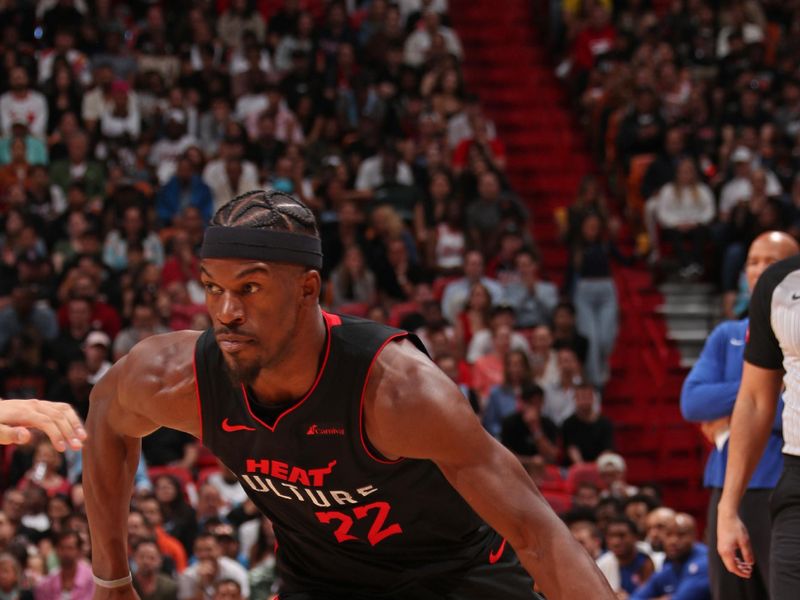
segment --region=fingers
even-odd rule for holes
[[[722,542],[719,546],[720,557],[728,571],[740,577],[747,579],[751,578],[754,559],[752,549],[750,544],[749,537],[746,532],[741,530],[734,539],[727,543]],[[741,559],[737,552],[741,553]]]
[[[45,433],[58,451],[63,451],[69,447],[78,451],[86,437],[86,433],[79,418],[72,407],[64,403],[53,403],[46,401],[31,399],[29,400],[3,400],[0,404],[0,424],[10,428],[17,427],[39,429]],[[25,443],[16,441],[4,443]],[[15,435],[26,435],[19,432]]]
[[[86,433],[80,420],[70,405],[62,403],[53,403],[40,401],[37,406],[38,411],[43,417],[40,421],[42,431],[46,433],[58,451],[63,451],[68,447],[78,451],[86,437]]]
[[[31,435],[30,431],[23,427],[16,427],[0,424],[0,445],[17,444],[24,444],[30,441]]]

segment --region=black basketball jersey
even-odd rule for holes
[[[224,359],[211,330],[204,333],[196,342],[195,367],[204,444],[235,473],[250,498],[273,521],[278,545],[277,560],[285,591],[363,591],[378,597],[427,578],[454,573],[484,560],[498,539],[452,487],[432,461],[408,459],[388,460],[371,447],[364,433],[362,408],[367,378],[377,355],[387,343],[406,336],[423,348],[414,335],[364,320],[323,313],[327,330],[326,347],[317,378],[308,394],[278,415],[271,425],[258,417],[259,412],[245,386],[234,387],[223,369]]]

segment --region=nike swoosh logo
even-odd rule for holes
[[[794,293],[792,295],[792,300],[796,300],[800,299],[800,294]]]
[[[245,425],[232,425],[228,423],[228,418],[225,418],[221,425],[223,430],[227,432],[248,431],[255,431],[255,428]]]
[[[730,342],[731,345],[736,346],[740,346],[744,345],[745,341],[743,340],[735,339],[731,339]]]
[[[501,544],[496,552],[490,552],[489,557],[489,564],[494,564],[498,562],[504,551],[507,541],[506,539],[503,539]]]

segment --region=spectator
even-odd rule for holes
[[[238,583],[244,597],[249,597],[249,585],[245,569],[235,561],[227,557],[221,555],[221,550],[218,542],[212,534],[199,534],[194,543],[194,552],[197,562],[188,568],[178,578],[178,599],[183,600],[214,600],[214,585],[225,579],[231,579]]]
[[[665,544],[666,532],[668,526],[676,514],[673,509],[666,507],[659,507],[654,509],[647,515],[646,522],[646,535],[645,540],[655,553],[663,553]]]
[[[23,67],[18,66],[11,69],[8,75],[8,79],[10,90],[0,96],[0,124],[4,136],[10,136],[13,123],[20,121],[27,123],[30,131],[33,135],[41,139],[45,138],[48,119],[48,111],[46,99],[41,93],[29,87],[29,75]]]
[[[145,260],[161,267],[164,261],[163,247],[158,235],[147,227],[146,218],[143,209],[137,206],[129,206],[123,212],[119,228],[111,231],[106,238],[103,249],[103,261],[110,268],[116,271],[122,271],[128,267],[127,253],[129,245],[136,243],[141,244]]]
[[[479,397],[475,390],[462,381],[458,360],[451,354],[439,354],[435,359],[437,366],[457,385],[464,396],[469,402],[475,413],[479,414],[481,409]]]
[[[514,311],[510,306],[503,304],[492,307],[489,317],[489,327],[475,332],[467,348],[466,361],[473,365],[480,357],[493,353],[493,338],[496,331],[503,326],[513,329],[515,320]],[[511,349],[521,351],[530,354],[531,350],[525,337],[521,332],[511,331]]]
[[[343,259],[339,266],[332,272],[330,280],[331,306],[335,310],[347,304],[374,304],[376,297],[376,277],[366,265],[363,253],[358,246],[351,246],[346,251]]]
[[[605,495],[624,500],[629,497],[634,495],[639,491],[636,487],[629,485],[626,481],[626,464],[624,459],[618,454],[611,452],[605,452],[599,456],[596,462],[599,474],[605,485]]]
[[[518,351],[508,350],[509,340],[509,330],[505,327],[500,327],[495,336],[495,352],[480,359],[476,362],[473,381],[477,390],[485,400],[485,409],[483,413],[483,424],[489,433],[498,438],[500,436],[504,419],[514,412],[523,389],[532,382],[529,362],[526,354]],[[495,367],[489,371],[488,364],[493,362]]]
[[[219,159],[210,161],[203,170],[202,178],[211,189],[214,201],[214,212],[230,199],[240,194],[259,188],[258,174],[255,166],[250,161],[242,160],[243,150],[241,142],[236,139],[226,139],[222,146]]]
[[[111,345],[111,341],[108,335],[102,331],[93,331],[86,336],[83,346],[83,349],[88,375],[87,381],[92,385],[96,384],[112,366],[109,360],[109,352]]]
[[[213,600],[245,600],[245,598],[242,594],[242,587],[238,582],[232,579],[224,579],[224,580],[217,582],[214,587],[214,591]]]
[[[464,305],[470,290],[474,284],[480,283],[488,290],[492,300],[492,304],[499,304],[503,297],[503,289],[497,282],[484,275],[484,260],[482,254],[477,251],[471,251],[466,254],[464,261],[464,276],[448,284],[444,291],[442,299],[442,314],[448,322],[455,323],[459,308]]]
[[[165,531],[163,525],[164,519],[162,506],[154,496],[146,496],[136,503],[143,516],[146,524],[152,529],[154,537],[160,553],[171,560],[177,573],[182,573],[188,564],[188,561],[185,549],[179,540]]]
[[[603,452],[613,450],[613,426],[610,420],[600,413],[599,407],[600,403],[594,388],[584,381],[574,389],[575,412],[565,420],[562,426],[563,440],[566,456],[571,464],[578,464],[595,461]]]
[[[45,304],[37,303],[34,291],[30,286],[18,285],[12,291],[9,305],[0,310],[0,352],[5,351],[12,337],[16,336],[26,331],[31,332],[44,340],[51,341],[57,337],[59,329],[56,317],[52,310]]]
[[[499,244],[500,232],[507,229],[521,230],[527,218],[527,211],[517,199],[502,191],[499,179],[496,173],[492,171],[486,171],[479,176],[478,183],[477,198],[469,204],[466,213],[466,223],[469,242],[474,247],[479,249],[486,256],[491,256],[497,251]]]
[[[570,530],[575,538],[583,547],[595,561],[598,560],[603,552],[602,543],[603,545],[603,537],[598,527],[593,523],[586,521],[579,521],[569,526]]]
[[[275,538],[272,524],[267,517],[263,516],[258,519],[254,519],[243,525],[242,530],[250,523],[257,525],[257,535],[249,551],[249,559],[250,569],[248,575],[251,591],[250,600],[269,600],[272,596],[276,581],[275,565],[276,563],[274,551],[275,547]]]
[[[647,515],[658,506],[652,497],[639,493],[625,499],[623,506],[623,512],[625,516],[635,523],[637,530],[637,537],[642,540],[646,534],[646,523]]]
[[[689,514],[678,513],[667,527],[665,541],[666,561],[663,569],[652,577],[631,596],[631,600],[653,600],[661,598],[666,594],[676,600],[711,600],[708,575],[708,551],[705,545],[696,542],[696,526],[693,518]]]
[[[575,351],[577,356],[581,363],[585,363],[588,354],[589,342],[587,338],[578,332],[576,325],[576,310],[573,303],[565,301],[561,301],[556,307],[553,312],[553,323],[552,338],[554,343],[571,346]]]
[[[651,87],[640,87],[635,92],[634,102],[630,110],[621,122],[617,142],[619,154],[624,166],[628,169],[631,158],[637,155],[657,153],[662,146],[666,125],[660,111],[658,98]]]
[[[553,311],[558,301],[558,293],[556,287],[551,283],[541,280],[539,276],[539,263],[534,254],[529,250],[521,250],[515,257],[516,270],[519,275],[519,281],[507,285],[505,291],[505,300],[514,308],[516,317],[516,326],[522,328],[528,328],[550,323]]]
[[[25,156],[26,162],[30,165],[47,165],[49,158],[47,148],[41,139],[31,135],[27,121],[17,120],[11,124],[11,134],[8,136],[0,137],[0,165],[8,164],[11,160],[11,155],[10,148],[13,141],[18,139],[24,142],[25,150]]]
[[[89,403],[89,396],[93,385],[89,381],[89,370],[85,358],[74,357],[67,362],[66,369],[66,376],[50,388],[47,395],[50,400],[56,402],[63,402],[71,405],[84,423],[88,415]]]
[[[161,475],[153,479],[153,487],[155,496],[161,507],[163,518],[163,527],[164,531],[178,539],[183,546],[187,553],[191,553],[197,530],[196,514],[194,510],[185,498],[179,481],[171,475]]]
[[[489,323],[492,306],[492,298],[487,287],[477,282],[471,288],[462,311],[458,313],[454,324],[456,339],[461,347],[468,347],[476,334],[489,329]]]
[[[87,561],[81,556],[82,542],[80,535],[75,530],[66,530],[56,535],[54,541],[56,555],[58,559],[59,568],[54,572],[44,577],[36,586],[34,590],[34,596],[36,600],[60,600],[67,592],[72,600],[90,600],[94,592],[94,585],[91,568]]]
[[[9,552],[2,552],[0,555],[0,591],[8,598],[15,600],[33,600],[33,595],[30,589],[26,589],[25,584],[26,584],[23,570],[17,558]]]
[[[638,534],[636,526],[631,520],[625,517],[616,517],[609,522],[605,537],[608,549],[597,561],[598,566],[608,580],[613,590],[621,597],[628,597],[647,582],[654,573],[654,564],[649,555],[637,547],[637,540]]]
[[[201,212],[204,222],[208,222],[212,216],[213,206],[213,199],[211,190],[201,177],[194,172],[190,160],[184,156],[178,159],[175,174],[159,191],[156,201],[156,208],[159,219],[163,225],[172,224],[173,220],[178,213],[188,206],[194,206]]]
[[[152,146],[149,157],[149,163],[156,171],[158,182],[162,185],[166,184],[174,174],[177,168],[177,161],[190,147],[196,145],[196,139],[187,130],[187,123],[188,117],[185,111],[178,108],[170,108],[165,115],[165,129],[166,137],[159,140]],[[211,182],[204,172],[204,180],[211,186]]]
[[[70,483],[59,473],[63,466],[63,456],[56,451],[49,439],[41,439],[35,446],[32,468],[28,470],[18,484],[19,489],[26,490],[33,486],[43,489],[50,497],[69,492]]]
[[[533,377],[537,384],[543,387],[557,385],[559,378],[558,359],[557,354],[553,347],[554,340],[551,329],[546,325],[538,325],[531,333],[531,364]]]
[[[559,345],[554,347],[557,353],[559,375],[558,382],[545,388],[545,404],[543,413],[551,419],[560,427],[568,417],[575,412],[575,388],[582,380],[582,369],[576,353],[572,347],[564,345]]]
[[[88,197],[90,206],[97,212],[97,207],[102,205],[102,197],[105,193],[105,174],[101,164],[91,159],[89,153],[89,139],[83,131],[76,131],[66,139],[67,157],[52,163],[50,169],[50,178],[53,184],[59,187],[65,195],[69,198],[70,185],[77,182],[81,184],[83,190]]]
[[[119,332],[121,326],[119,314],[113,307],[100,298],[97,277],[85,266],[79,265],[69,271],[62,286],[64,290],[63,297],[68,298],[83,298],[90,302],[91,308],[91,321],[93,325],[98,327],[112,338]],[[59,326],[63,328],[68,324],[68,310],[66,305],[62,305],[57,312]]]
[[[527,384],[522,387],[518,397],[516,411],[503,419],[501,426],[500,439],[502,444],[517,455],[523,457],[529,457],[540,456],[546,463],[554,464],[558,455],[558,427],[549,419],[541,414],[544,398],[544,392],[540,387],[534,384]]]
[[[464,54],[457,36],[450,28],[442,26],[439,14],[432,10],[427,10],[421,20],[422,25],[406,39],[404,51],[404,62],[413,67],[421,67],[427,58],[436,36],[441,36],[444,41],[447,51],[460,60]]]
[[[114,361],[118,360],[125,355],[140,341],[150,336],[168,332],[167,328],[158,322],[157,316],[155,310],[151,305],[143,303],[138,303],[133,309],[130,327],[121,331],[114,341],[113,349]]]
[[[175,581],[161,572],[162,558],[159,549],[154,540],[143,539],[138,541],[133,550],[133,563],[135,567],[133,585],[134,589],[142,600],[177,600],[177,591],[178,587]]]

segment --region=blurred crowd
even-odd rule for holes
[[[617,196],[625,198],[625,212],[640,235],[639,245],[654,264],[676,263],[684,280],[711,280],[723,293],[723,315],[729,319],[746,309],[748,296],[741,274],[749,244],[762,231],[781,230],[800,235],[800,179],[797,175],[800,158],[800,79],[796,33],[800,30],[800,7],[797,2],[778,0],[674,0],[663,4],[663,14],[657,14],[650,0],[565,2],[561,26],[555,40],[563,59],[558,72],[568,81],[599,160]]]

